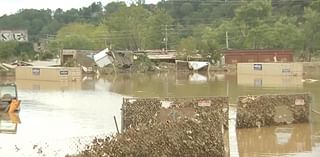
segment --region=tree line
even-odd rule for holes
[[[70,49],[83,49],[98,50],[108,47],[116,50],[175,49],[182,58],[195,54],[201,54],[205,56],[210,56],[214,59],[218,59],[223,49],[231,49],[293,49],[296,54],[303,57],[319,54],[320,44],[320,0],[162,0],[155,5],[151,4],[144,4],[144,1],[134,1],[129,5],[123,2],[111,2],[104,6],[99,2],[94,2],[90,6],[77,9],[75,8],[65,11],[61,9],[48,10],[23,9],[12,15],[5,15],[0,18],[0,29],[28,29],[29,43],[0,42],[0,60],[15,59],[34,59],[39,57],[43,59],[55,57],[59,49],[63,48]],[[34,51],[33,42],[43,42],[46,48],[40,54]]]

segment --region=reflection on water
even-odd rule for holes
[[[190,75],[189,76],[189,81],[191,82],[200,83],[207,82],[208,79],[207,76],[199,74],[200,73],[194,73]]]
[[[18,88],[19,99],[22,101],[19,116],[23,123],[17,125],[15,134],[0,134],[0,156],[39,156],[38,152],[42,152],[48,156],[63,156],[67,153],[73,153],[78,151],[91,141],[95,136],[102,137],[108,134],[114,133],[116,129],[113,118],[114,115],[120,123],[120,108],[122,100],[122,96],[118,94],[110,92],[110,83],[106,80],[85,79],[81,82],[65,82],[43,81],[21,80],[15,80]],[[36,144],[37,149],[33,148]]]
[[[226,83],[219,77],[220,80],[215,80],[215,78],[202,74],[195,74],[199,76],[200,75],[201,80],[195,80],[191,78],[195,76],[193,74],[185,73],[178,74],[174,73],[161,73],[156,75],[148,74],[128,74],[120,75],[113,77],[107,79],[112,82],[111,89],[112,92],[119,93],[125,95],[133,96],[154,97],[164,96],[168,97],[173,96],[181,97],[192,96],[203,96],[222,95],[226,95],[227,91],[226,86],[225,88]]]
[[[299,81],[300,78],[258,78],[244,78],[241,76],[236,76],[219,74],[189,74],[161,73],[157,74],[124,74],[112,76],[106,76],[99,79],[88,77],[79,82],[57,82],[22,80],[16,80],[13,78],[0,78],[0,82],[17,82],[19,98],[22,100],[21,109],[19,116],[23,123],[18,123],[14,134],[0,134],[0,155],[12,155],[13,151],[18,156],[35,156],[31,153],[38,153],[32,147],[34,144],[47,146],[47,154],[54,152],[52,156],[63,156],[63,154],[77,151],[79,142],[83,144],[88,143],[94,136],[115,133],[116,129],[113,116],[116,116],[118,122],[121,122],[120,110],[122,102],[122,98],[131,96],[140,97],[168,97],[173,96],[177,97],[200,96],[229,96],[230,103],[236,103],[238,96],[253,94],[298,93],[305,92],[309,92],[313,97],[313,109],[320,111],[320,82],[308,83]],[[242,129],[237,131],[240,156],[284,156],[289,154],[299,156],[317,156],[320,152],[320,116],[312,113],[310,124],[303,124],[255,129]],[[13,124],[8,116],[4,118],[7,124]],[[12,125],[3,128],[13,129]]]
[[[87,88],[93,88],[83,82],[75,81],[76,82],[60,81],[47,81],[29,80],[23,80],[17,79],[15,82],[20,89],[36,91],[51,91],[62,90],[60,91],[67,90],[81,90],[82,88],[82,84],[86,84],[84,86]]]
[[[256,87],[265,87],[263,88],[271,87],[276,88],[274,87],[281,88],[302,88],[303,86],[302,80],[302,76],[278,76],[258,75],[251,75],[239,74],[237,77],[238,85]]]
[[[19,113],[5,113],[1,112],[0,115],[0,133],[3,134],[13,134],[17,133],[17,128],[19,123],[21,123],[20,118],[18,114]]]
[[[241,156],[256,156],[259,154],[283,154],[283,155],[287,154],[303,152],[308,152],[312,151],[311,128],[310,124],[296,124],[294,125],[288,125],[273,127],[260,128],[242,129],[238,129],[237,132],[239,152]]]
[[[113,77],[112,80],[111,90],[114,92],[132,96],[176,96],[180,97],[187,96],[210,96],[229,95],[231,103],[236,103],[238,96],[248,95],[271,94],[284,94],[308,92],[313,96],[313,104],[312,109],[320,110],[320,82],[310,84],[301,82],[302,78],[298,76],[288,77],[260,77],[258,82],[254,76],[232,76],[220,74],[213,74],[208,76],[204,75],[207,79],[200,79],[203,81],[197,81],[190,79],[194,75],[183,73],[181,74],[164,74],[152,75],[130,74]],[[314,130],[320,130],[320,121],[318,116],[313,114],[311,116],[312,123],[306,124],[301,124],[286,126],[255,129],[248,129],[238,130],[238,141],[240,156],[284,156],[288,155],[305,156],[317,156],[320,152],[320,132]]]

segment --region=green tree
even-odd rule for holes
[[[17,47],[17,43],[15,42],[0,42],[0,60],[3,61],[8,61],[8,59],[10,59],[14,57],[17,52],[16,47]]]
[[[52,34],[51,35],[56,33],[62,26],[63,24],[58,21],[54,19],[55,20],[50,21],[48,24],[43,27],[42,28],[40,32],[41,35]],[[40,35],[36,35],[39,36],[40,36]]]
[[[48,53],[51,54],[52,57],[54,57],[58,56],[60,51],[62,48],[62,44],[61,44],[56,40],[51,40],[50,42],[49,40],[48,47]]]
[[[56,40],[61,44],[63,48],[74,49],[97,49],[95,42],[103,39],[94,36],[94,34],[96,27],[92,25],[88,24],[73,23],[65,26],[60,29],[57,34]]]
[[[314,11],[320,12],[320,0],[313,0],[310,6]]]
[[[197,49],[196,49],[197,47],[195,38],[194,38],[190,36],[190,37],[182,39],[179,44],[178,48],[177,49],[177,57],[180,58],[189,60],[190,57],[196,54],[197,54]]]
[[[83,22],[95,24],[98,24],[103,15],[103,7],[101,3],[102,2],[93,2],[90,6],[87,7],[83,7],[79,9],[79,21],[77,22]]]
[[[24,29],[28,31],[28,37],[30,41],[36,41],[39,39],[41,30],[45,27],[52,21],[52,16],[51,18],[52,11],[50,10],[43,10],[27,9],[23,9],[25,10],[21,10],[16,14],[8,16],[4,16],[0,18],[0,29]]]
[[[16,53],[14,53],[14,57],[10,57],[13,58],[26,61],[26,60],[33,59],[34,59],[36,53],[35,52],[33,47],[33,43],[29,42],[19,42],[21,43],[16,43],[16,51],[12,51]]]
[[[122,8],[126,8],[126,3],[124,2],[110,2],[112,3],[108,3],[104,8],[105,10],[105,14],[108,15],[112,14],[113,13],[117,12]]]
[[[77,21],[80,17],[79,14],[79,10],[74,8],[73,8],[64,12],[62,9],[59,8],[55,10],[54,15],[54,19],[61,23],[66,24],[72,23]]]
[[[170,34],[168,34],[168,27],[172,24],[173,20],[164,10],[158,9],[147,19],[147,24],[146,22],[147,27],[146,34],[146,47],[144,48],[151,49],[163,49],[166,47],[165,45],[167,41],[165,40],[171,39]]]
[[[318,50],[318,54],[319,53],[320,47],[319,45],[320,41],[320,31],[319,29],[320,25],[320,21],[319,16],[320,18],[320,13],[310,8],[307,8],[305,11],[305,16],[304,14],[305,22],[303,26],[304,42],[305,51],[306,50],[309,54],[309,60],[311,60],[311,56],[315,54]]]
[[[150,15],[150,12],[145,9],[141,6],[133,6],[135,5],[125,8],[120,8],[119,11],[113,13],[109,16],[108,16],[104,22],[106,26],[107,28],[108,26],[109,35],[107,36],[108,42],[112,43],[112,47],[118,49],[128,49],[132,50],[143,49],[146,47],[146,40],[145,36],[146,30],[146,26],[147,20]]]
[[[256,1],[250,1],[247,3],[245,3],[240,7],[235,10],[235,17],[231,20],[232,25],[227,24],[232,31],[228,31],[232,37],[237,39],[233,39],[235,48],[264,48],[263,39],[265,31],[268,31],[271,27],[272,19],[271,15],[272,8],[270,0],[258,0]]]
[[[213,60],[216,64],[218,60],[220,60],[222,49],[225,49],[225,43],[223,31],[219,30],[217,29],[219,28],[214,29],[210,27],[203,27],[201,33],[200,39],[199,39],[201,42],[200,46],[198,48],[200,51],[203,57],[207,57],[211,60]]]
[[[301,1],[297,0],[272,0],[273,13],[274,15],[283,16],[294,16],[299,18],[303,16],[304,12],[304,8],[309,6],[311,2],[310,1],[306,1],[302,0]]]

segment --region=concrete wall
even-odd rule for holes
[[[53,81],[77,81],[81,80],[82,74],[81,68],[79,67],[44,67],[26,66],[20,66],[16,68],[16,79],[33,80]]]
[[[264,76],[262,75],[279,76],[302,76],[303,74],[303,64],[301,63],[238,63],[237,66],[237,73],[238,75],[243,74],[257,75]]]

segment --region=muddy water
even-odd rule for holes
[[[297,77],[260,77],[248,76],[200,75],[174,74],[155,74],[151,75],[141,74],[131,75],[127,74],[97,78],[86,77],[80,82],[54,82],[23,80],[15,80],[15,78],[0,78],[0,82],[15,82],[18,86],[19,97],[22,101],[22,109],[18,115],[1,115],[0,129],[6,128],[7,133],[0,133],[0,154],[12,156],[62,156],[67,153],[77,152],[95,136],[101,137],[117,132],[113,117],[115,116],[120,128],[121,124],[120,110],[123,97],[152,97],[175,96],[179,97],[194,96],[229,96],[231,103],[236,103],[237,96],[241,95],[258,94],[293,93],[308,92],[313,95],[314,101],[312,108],[320,112],[320,82],[301,81],[307,78]],[[255,129],[237,129],[237,141],[239,155],[244,157],[265,156],[320,156],[320,114],[311,113],[311,123]],[[320,80],[320,75],[306,77]]]

